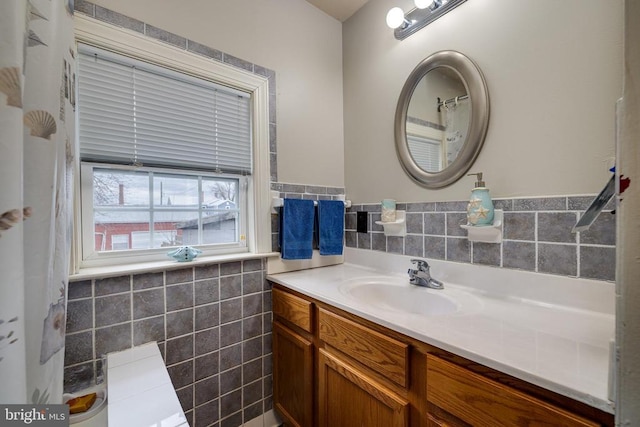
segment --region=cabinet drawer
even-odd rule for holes
[[[272,289],[272,310],[274,315],[288,321],[304,330],[311,333],[313,331],[311,317],[312,307],[312,303],[299,297],[276,288]]]
[[[323,309],[319,309],[319,338],[324,342],[350,356],[390,380],[403,387],[407,387],[408,345],[369,329],[350,320]]]
[[[481,426],[514,425],[545,425],[579,427],[590,426],[594,427],[600,425],[579,416],[487,378],[433,355],[427,355],[427,400],[456,417],[470,424]]]

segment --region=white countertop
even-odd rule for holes
[[[614,283],[441,261],[430,261],[432,277],[445,282],[445,290],[422,290],[443,296],[459,304],[459,311],[449,314],[426,316],[385,309],[359,300],[344,290],[356,282],[403,281],[409,287],[406,271],[410,266],[409,257],[347,248],[345,252],[346,264],[268,275],[269,280],[406,335],[613,414],[613,404],[608,397],[609,359],[609,343],[615,332]]]

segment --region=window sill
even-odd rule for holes
[[[279,252],[268,252],[266,253],[243,253],[224,255],[207,256],[199,257],[189,262],[166,261],[146,262],[128,264],[112,266],[81,268],[78,273],[69,275],[69,282],[129,274],[135,274],[177,269],[193,266],[238,261],[261,258],[266,258],[280,255]]]

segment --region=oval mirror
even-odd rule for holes
[[[400,94],[395,117],[395,140],[398,156],[405,171],[418,183],[428,188],[439,188],[452,184],[467,172],[477,157],[483,145],[488,126],[489,116],[489,103],[488,92],[483,75],[474,62],[464,55],[455,51],[441,51],[430,56],[421,62],[410,74]]]

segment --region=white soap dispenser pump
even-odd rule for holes
[[[467,206],[467,216],[468,224],[475,226],[485,226],[493,224],[494,216],[494,207],[489,193],[489,189],[485,187],[485,183],[483,180],[483,172],[469,174],[466,176],[477,176],[477,180],[475,184],[475,188],[472,190],[470,200]]]

